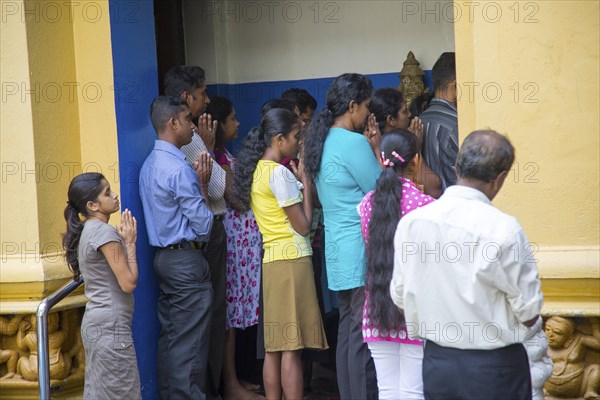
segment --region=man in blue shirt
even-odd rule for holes
[[[164,399],[206,399],[205,385],[208,350],[210,315],[212,299],[212,289],[208,264],[203,253],[206,243],[209,239],[213,222],[213,215],[206,203],[212,164],[209,153],[202,153],[193,166],[186,162],[185,155],[180,149],[192,140],[191,112],[180,98],[159,96],[153,101],[150,112],[152,124],[158,135],[153,150],[145,161],[140,172],[140,192],[150,244],[157,248],[153,265],[159,284],[158,316],[161,327],[158,354],[158,376],[159,398]]]
[[[164,81],[164,89],[167,96],[180,97],[187,105],[192,115],[192,122],[198,120],[198,125],[189,144],[184,145],[181,149],[186,155],[187,161],[191,164],[197,161],[198,153],[209,152],[213,156],[212,169],[206,200],[214,216],[212,231],[204,254],[209,266],[213,291],[212,314],[210,340],[210,347],[208,359],[206,395],[208,400],[221,400],[219,389],[221,385],[221,380],[226,332],[226,286],[227,234],[223,223],[227,208],[225,199],[226,179],[226,172],[214,159],[215,134],[217,129],[216,120],[212,121],[211,115],[205,113],[210,100],[206,92],[205,71],[199,66],[182,65],[174,67],[166,73]]]

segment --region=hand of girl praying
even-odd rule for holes
[[[379,161],[380,158],[380,149],[379,151],[381,140],[381,133],[374,114],[370,114],[367,118],[367,122],[363,134],[367,139]]]
[[[130,210],[125,209],[122,214],[121,219],[121,223],[118,225],[116,227],[117,232],[126,244],[136,243],[137,233],[137,223],[136,219],[132,215]]]
[[[302,159],[300,159],[298,166],[295,161],[291,160],[289,165],[293,173],[297,180],[303,183],[305,182],[306,177],[304,171],[304,167]]]
[[[418,117],[414,117],[411,122],[408,128],[408,130],[415,134],[416,135],[418,140],[419,140],[419,144],[422,144],[423,140],[423,135],[424,127],[422,122]]]

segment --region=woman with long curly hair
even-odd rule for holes
[[[358,298],[365,281],[366,255],[360,227],[360,219],[355,209],[366,193],[374,189],[381,170],[377,157],[380,133],[373,115],[369,115],[369,104],[371,99],[372,85],[370,79],[358,74],[343,74],[335,79],[326,95],[326,107],[311,121],[304,143],[305,147],[304,160],[307,174],[315,180],[318,196],[323,208],[325,227],[325,250],[328,284],[330,289],[339,292],[339,310],[340,316],[336,354],[336,365],[339,390],[342,399],[373,399],[377,397],[377,387],[374,365],[367,346],[363,341],[358,315],[353,315],[352,310],[357,308],[360,304],[352,304],[354,298]]]

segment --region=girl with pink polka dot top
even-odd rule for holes
[[[397,129],[386,133],[382,139],[380,149],[385,168],[377,182],[376,190],[366,194],[358,207],[361,220],[361,228],[368,255],[365,292],[365,299],[362,324],[364,340],[368,345],[375,363],[380,399],[423,399],[422,366],[423,349],[421,341],[409,339],[402,312],[392,302],[389,292],[389,287],[392,276],[394,252],[394,234],[400,218],[415,209],[429,204],[434,198],[421,192],[412,180],[420,167],[419,142],[415,134],[403,129]]]

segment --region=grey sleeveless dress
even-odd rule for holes
[[[84,315],[81,328],[81,334],[86,357],[84,399],[102,400],[129,399],[141,399],[140,383],[135,350],[131,330],[134,303],[133,295],[122,291],[115,276],[106,259],[99,248],[103,245],[113,241],[125,245],[113,226],[97,220],[86,221],[80,240],[78,251],[80,269],[85,281],[85,295],[89,298]]]

